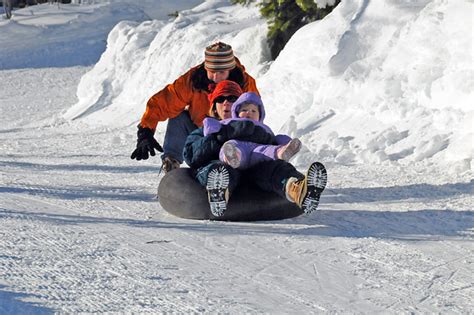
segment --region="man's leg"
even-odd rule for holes
[[[207,187],[208,181],[208,177],[210,170],[216,167],[216,165],[224,165],[224,163],[219,160],[213,160],[215,161],[211,161],[208,165],[201,167],[195,171],[195,176],[198,181],[202,186]],[[240,180],[241,175],[239,170],[231,168],[229,168],[229,184],[228,188],[231,193],[234,191],[238,184]]]
[[[303,180],[298,180],[295,178],[291,178],[287,181],[286,188],[286,193],[287,199],[297,204],[306,214],[317,210],[319,203],[320,197],[327,184],[327,173],[324,165],[319,162],[314,162],[309,167]]]
[[[162,155],[162,159],[166,159],[164,158],[167,157],[171,158],[177,161],[181,164],[183,161],[183,150],[186,139],[189,134],[194,130],[198,128],[191,119],[188,111],[183,111],[181,114],[174,118],[168,120],[168,123],[165,135],[163,146],[164,151]]]
[[[262,190],[268,191],[272,191],[292,202],[296,203],[306,214],[316,210],[319,204],[320,197],[327,184],[327,173],[324,165],[318,162],[312,163],[308,169],[305,176],[295,169],[293,165],[283,160],[276,160],[274,161],[268,161],[257,164],[255,167],[249,169],[246,175],[250,177]]]
[[[299,180],[304,179],[304,175],[297,171],[293,165],[283,160],[272,160],[268,161],[264,161],[250,168],[246,172],[246,176],[264,191],[274,192],[283,197],[286,198],[286,184],[289,178],[295,178]]]
[[[227,208],[227,203],[230,197],[230,193],[234,190],[238,183],[240,176],[239,171],[220,161],[213,161],[205,167],[198,169],[196,176],[197,180],[205,187],[208,193],[208,197],[211,213],[217,217],[224,215]]]

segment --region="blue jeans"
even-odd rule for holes
[[[164,139],[163,148],[164,151],[161,157],[163,159],[166,157],[170,157],[182,163],[183,161],[183,150],[186,139],[189,134],[194,130],[198,128],[191,119],[188,111],[184,111],[176,117],[169,119]]]

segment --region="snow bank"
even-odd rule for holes
[[[84,65],[88,66],[96,63],[106,48],[106,36],[119,21],[129,20],[138,22],[154,18],[163,19],[169,19],[168,14],[178,10],[190,8],[203,1],[199,0],[176,0],[171,3],[165,0],[95,0],[79,5],[71,4],[51,5],[47,3],[14,10],[12,20],[7,20],[0,16],[0,70],[23,68],[65,67],[69,66]]]
[[[473,146],[473,116],[472,105],[474,86],[472,44],[472,21],[473,5],[467,1],[349,1],[341,3],[333,13],[324,20],[307,25],[296,33],[265,75],[257,80],[268,108],[268,121],[272,126],[282,126],[281,130],[301,137],[309,150],[300,156],[301,163],[316,158],[346,164],[356,163],[433,162],[450,165],[455,172],[462,172],[471,168],[474,155]]]
[[[202,61],[202,52],[205,46],[216,40],[222,40],[231,44],[250,72],[255,76],[268,110],[267,122],[275,129],[300,137],[306,146],[296,161],[298,165],[316,159],[344,164],[363,163],[423,163],[447,166],[456,173],[471,170],[473,157],[473,113],[469,103],[473,98],[474,85],[472,62],[472,5],[467,1],[418,0],[410,1],[364,1],[348,0],[343,2],[325,19],[308,25],[297,32],[266,73],[268,52],[265,42],[266,24],[258,16],[258,9],[229,5],[228,1],[207,1],[194,9],[180,13],[179,17],[171,23],[154,21],[141,23],[122,22],[109,34],[107,50],[93,70],[84,76],[78,89],[79,102],[65,114],[65,118],[114,126],[135,124],[143,113],[147,99],[190,67]]]
[[[231,6],[228,1],[214,0],[205,2],[191,10],[180,12],[178,17],[170,23],[155,20],[141,23],[121,22],[113,29],[108,38],[107,50],[93,69],[82,78],[77,94],[79,102],[65,113],[64,118],[69,119],[88,117],[85,121],[96,124],[125,125],[135,124],[144,112],[148,98],[187,70],[203,61],[205,47],[211,43],[220,40],[232,45],[235,53],[252,74],[257,75],[263,68],[262,64],[269,58],[268,48],[265,42],[266,24],[260,17],[256,7]]]

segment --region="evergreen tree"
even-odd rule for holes
[[[336,0],[333,6],[327,6],[324,8],[319,8],[314,0],[264,0],[258,4],[260,7],[260,12],[264,18],[268,20],[269,29],[267,35],[271,52],[272,58],[275,59],[293,34],[300,28],[306,24],[323,18],[331,12],[340,2],[340,0]],[[247,5],[256,0],[230,0],[235,4]]]

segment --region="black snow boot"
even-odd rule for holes
[[[229,170],[230,166],[223,164],[218,163],[211,167],[208,173],[207,182],[206,188],[208,192],[208,198],[211,212],[214,216],[219,217],[225,214],[230,194],[229,191],[229,185],[230,177]]]

